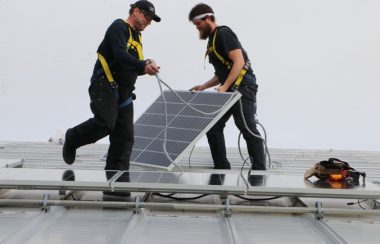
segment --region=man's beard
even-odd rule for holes
[[[206,40],[211,34],[211,27],[209,26],[205,26],[204,30],[203,31],[199,31],[199,38],[203,40]]]
[[[135,26],[134,24],[134,28],[137,32],[141,32],[145,30],[144,29],[148,26],[147,25],[143,25],[145,24],[141,21],[136,21]]]

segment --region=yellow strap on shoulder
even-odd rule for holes
[[[217,31],[217,29],[216,29],[213,37],[212,46],[208,47],[205,57],[206,58],[209,53],[213,52],[218,59],[224,64],[226,65],[229,70],[232,66],[230,62],[225,60],[217,51],[215,47],[215,43]],[[248,68],[244,67],[240,72],[234,84],[235,87],[239,87],[241,82],[243,79],[245,74],[246,74]]]
[[[134,49],[134,47],[137,51],[139,60],[144,60],[144,59],[142,48],[142,44],[141,46],[142,40],[140,32],[139,35],[139,41],[135,41],[132,36],[132,33],[130,28],[128,25],[129,31],[130,37],[129,37],[127,45],[127,49],[131,48]]]
[[[98,59],[99,59],[104,71],[109,82],[111,83],[115,82],[109,67],[108,64],[105,59],[103,55],[101,55],[98,51],[97,55],[98,53]]]
[[[134,40],[133,39],[131,30],[129,26],[128,27],[130,36],[127,45],[127,49],[132,48],[136,48],[138,55],[139,60],[144,60],[141,43],[142,41],[141,35],[139,32],[139,42]],[[108,80],[111,83],[115,82],[108,64],[106,60],[103,55],[101,55],[98,51],[98,58],[100,62]]]
[[[217,31],[217,29],[216,29],[213,37],[212,46],[207,49],[205,57],[210,53],[213,52],[220,61],[225,65],[226,65],[229,70],[231,68],[231,64],[230,62],[225,60],[217,51],[215,47],[215,43]]]

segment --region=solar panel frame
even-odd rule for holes
[[[325,188],[325,186],[314,185],[315,182],[304,181],[303,176],[296,175],[262,174],[256,173],[249,182],[248,189],[240,173],[202,172],[182,172],[152,171],[113,171],[72,169],[72,178],[64,178],[66,169],[44,169],[22,168],[0,168],[0,188],[5,189],[28,190],[77,190],[100,191],[104,190],[146,192],[201,193],[230,194],[234,194],[262,196],[279,196],[325,198],[360,199],[379,199],[380,193],[380,187],[372,182],[367,181],[358,185],[343,189],[336,189],[335,187]],[[116,177],[109,177],[112,175]]]
[[[164,91],[164,99],[161,94],[135,122],[135,141],[132,152],[131,159],[131,164],[140,166],[164,169],[171,171],[175,166],[166,156],[163,149],[165,121],[165,102],[167,111],[167,138],[166,136],[167,151],[173,162],[178,163],[181,159],[204,135],[238,100],[242,95],[238,92],[232,92],[222,93],[203,91],[188,91],[179,90],[175,91]],[[205,115],[195,111],[181,101],[175,93],[192,106],[201,111],[208,113],[220,110],[218,113]]]

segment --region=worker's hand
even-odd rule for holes
[[[228,89],[229,88],[224,85],[222,85],[215,88],[215,90],[217,90],[219,92],[226,92]]]
[[[197,85],[188,90],[191,91],[202,91],[206,89],[207,88],[203,85]]]
[[[144,72],[145,74],[154,75],[159,72],[160,67],[156,65],[155,61],[150,59],[149,58],[146,62],[145,69],[144,67]]]

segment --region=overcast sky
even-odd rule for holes
[[[259,121],[264,125],[268,134],[268,147],[273,148],[379,150],[380,100],[380,0],[215,0],[205,2],[214,7],[218,25],[228,25],[235,31],[253,63],[253,67],[259,82],[258,105]],[[88,86],[96,55],[96,50],[108,26],[117,18],[126,18],[132,1],[120,0],[0,0],[0,141],[47,141],[50,137],[62,135],[67,129],[87,119],[92,115],[89,107]],[[188,11],[200,1],[186,0],[155,0],[156,12],[163,20],[159,23],[153,23],[143,33],[144,54],[146,58],[153,58],[161,67],[160,77],[177,90],[187,89],[196,84],[203,83],[213,75],[213,68],[207,61],[204,69],[204,54],[207,42],[199,40],[196,28],[187,21]],[[136,88],[135,121],[160,94],[155,77],[144,76],[138,79]],[[237,130],[231,121],[226,131],[227,146],[237,146]],[[206,140],[200,140],[199,146],[207,145]]]

